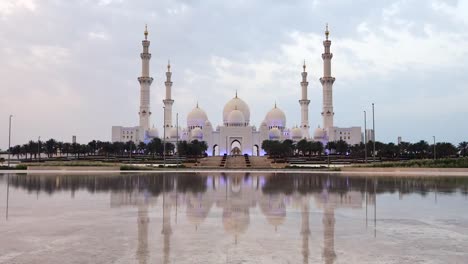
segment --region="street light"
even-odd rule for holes
[[[163,106],[163,115],[164,113],[163,122],[163,163],[164,169],[166,166],[166,160],[165,156],[166,152],[166,146],[165,142],[166,138],[166,119],[165,110],[165,106]]]
[[[37,150],[38,154],[38,158],[40,162],[40,138],[41,138],[39,135],[38,140],[38,148]]]
[[[9,118],[9,133],[8,150],[8,169],[10,166],[10,161],[11,145],[11,120],[13,116],[14,115],[10,115]]]
[[[434,160],[436,160],[436,140],[435,136],[433,136],[434,148]]]
[[[365,163],[367,163],[367,134],[366,117],[366,111],[364,111],[364,137],[365,153]]]
[[[179,138],[179,134],[178,119],[178,113],[176,113],[176,127],[177,135],[176,140],[177,156],[177,168],[179,165],[179,158],[180,156],[178,148]]]
[[[374,107],[374,103],[372,103],[372,109],[373,125],[373,162],[375,162],[375,156],[376,152],[375,147],[375,140],[376,136],[374,135],[376,135],[375,130],[375,124]]]

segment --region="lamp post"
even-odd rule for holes
[[[436,140],[435,136],[433,136],[434,150],[434,160],[436,160]]]
[[[9,118],[9,132],[8,149],[8,169],[10,166],[10,161],[11,145],[11,120],[13,116],[14,115],[10,115]]]
[[[364,111],[364,137],[365,153],[365,163],[367,163],[367,134],[366,117],[366,111]]]
[[[176,139],[177,157],[177,168],[179,165],[179,160],[180,156],[178,147],[179,139],[179,135],[178,118],[178,113],[176,113],[176,130],[177,134]]]
[[[373,162],[375,162],[375,156],[376,152],[375,147],[375,140],[376,136],[374,135],[376,135],[375,130],[375,124],[374,107],[374,103],[372,103],[372,109],[373,125]]]
[[[166,160],[165,156],[166,152],[166,142],[165,144],[166,136],[166,119],[165,110],[165,106],[163,106],[163,111],[164,117],[163,124],[164,122],[163,129],[163,163],[164,169],[166,166]]]
[[[38,148],[37,149],[39,162],[40,160],[40,138],[41,138],[39,135],[38,140]]]

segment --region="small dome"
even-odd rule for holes
[[[205,125],[205,126],[210,127],[212,126],[211,122],[208,120],[206,120]]]
[[[208,119],[206,114],[204,110],[198,107],[198,103],[197,106],[188,114],[187,119],[187,126],[190,127],[203,127]]]
[[[236,125],[238,126],[246,124],[245,123],[245,121],[244,114],[239,110],[236,109],[230,112],[228,116],[228,121],[226,122],[230,125]]]
[[[292,128],[291,133],[291,138],[294,140],[298,140],[302,139],[303,135],[302,134],[302,129],[296,126],[297,127]]]
[[[196,139],[200,141],[203,139],[203,134],[202,130],[198,127],[197,127],[193,129],[192,128],[191,135],[191,139],[194,140]]]
[[[286,125],[286,117],[283,111],[276,106],[276,104],[275,104],[274,108],[269,111],[266,116],[265,119],[266,122],[268,127],[273,127],[284,128]]]
[[[170,138],[175,139],[177,138],[177,129],[176,127],[172,127],[169,131],[169,136]],[[180,136],[180,130],[179,132],[179,138]]]
[[[158,130],[157,129],[153,127],[154,128],[149,129],[147,132],[147,137],[150,138],[158,138],[159,136]]]
[[[319,127],[315,129],[314,132],[314,139],[323,139],[325,136],[325,130]]]
[[[225,104],[223,112],[223,122],[224,124],[228,123],[229,115],[233,110],[237,110],[241,111],[247,124],[250,122],[250,111],[248,105],[241,99],[237,97],[237,93],[236,92],[236,96]]]
[[[281,138],[281,132],[277,127],[273,127],[269,132],[269,136],[270,140],[280,140]]]

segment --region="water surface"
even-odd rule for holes
[[[326,174],[184,173],[149,174],[139,173],[123,174],[33,174],[0,174],[0,263],[248,263],[468,263],[468,178],[446,178],[346,177]]]

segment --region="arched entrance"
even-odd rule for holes
[[[217,144],[213,146],[212,156],[219,156],[219,147]]]
[[[241,144],[238,140],[234,140],[231,144],[230,156],[231,155],[242,155],[242,148]]]
[[[253,150],[252,155],[255,156],[259,156],[259,146],[258,145],[254,145],[253,148]]]

